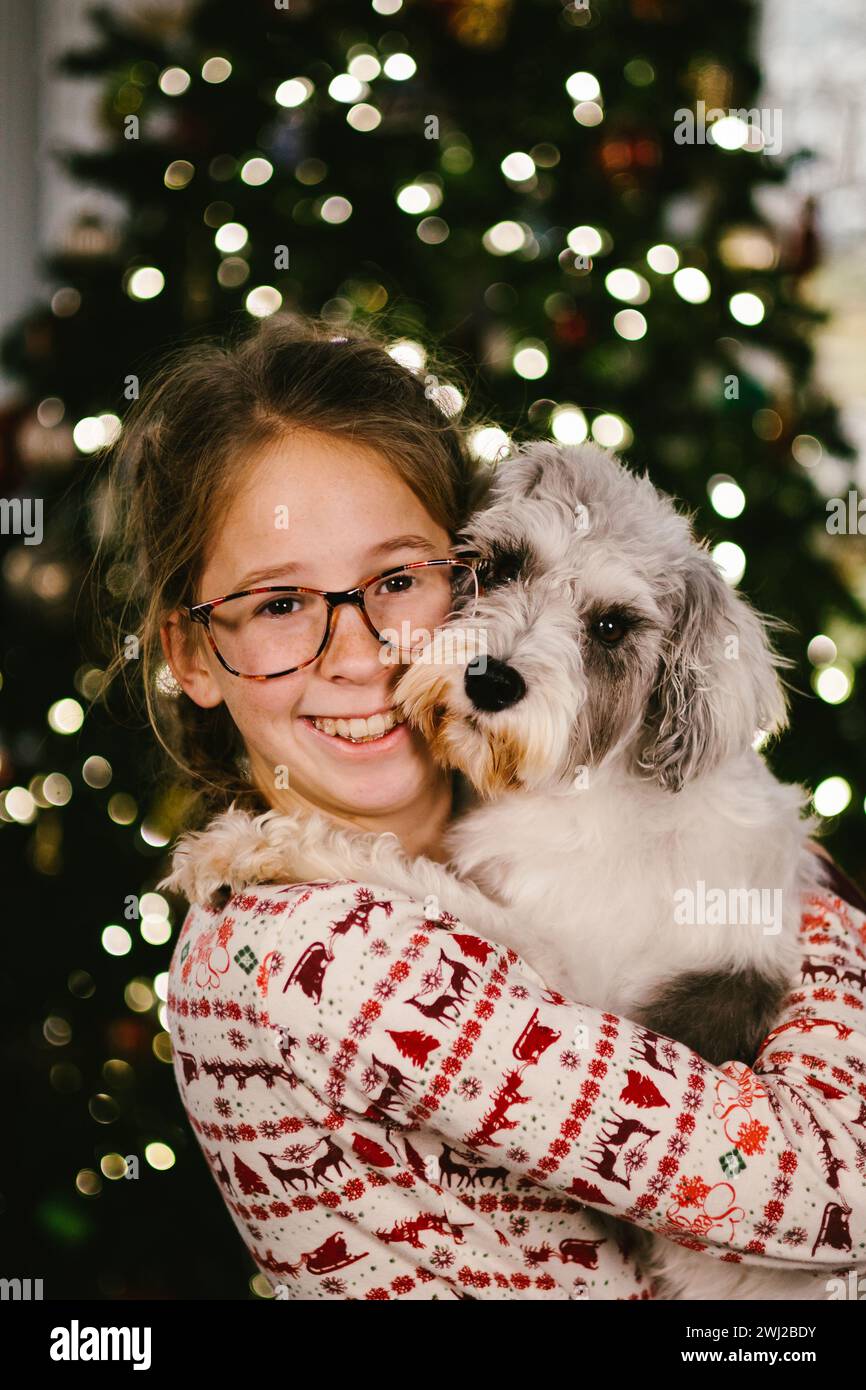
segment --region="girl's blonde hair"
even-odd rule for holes
[[[109,456],[102,510],[106,525],[97,567],[103,599],[114,598],[108,626],[111,650],[104,689],[119,676],[145,709],[153,730],[187,786],[200,793],[209,812],[232,802],[258,806],[260,797],[244,776],[241,738],[225,706],[204,710],[183,694],[167,698],[160,630],[168,615],[194,599],[205,550],[232,496],[232,484],[244,454],[299,427],[345,437],[378,450],[453,538],[485,490],[490,471],[473,458],[467,439],[470,427],[465,409],[451,410],[442,386],[456,387],[464,400],[468,391],[453,361],[427,350],[423,372],[406,366],[387,349],[391,339],[382,328],[339,327],[312,316],[282,315],[262,321],[251,334],[226,341],[203,339],[177,349],[164,359],[127,415]],[[138,659],[130,661],[130,638]]]

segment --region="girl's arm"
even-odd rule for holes
[[[805,975],[789,995],[752,1068],[734,1061],[715,1068],[687,1047],[622,1018],[564,999],[513,951],[493,944],[454,919],[427,921],[420,903],[368,885],[305,884],[288,890],[290,912],[273,920],[281,971],[266,982],[265,1025],[289,1036],[296,1076],[329,1102],[334,1133],[357,1131],[359,1125],[432,1129],[441,1139],[596,1208],[720,1257],[778,1267],[841,1268],[866,1263],[866,917],[823,888],[805,900],[801,927]]]

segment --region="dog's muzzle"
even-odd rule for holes
[[[491,658],[472,661],[466,668],[464,678],[465,692],[475,708],[485,712],[496,712],[517,704],[526,694],[526,684],[519,672],[505,663]]]

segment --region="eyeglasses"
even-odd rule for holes
[[[211,648],[223,667],[233,675],[248,679],[267,680],[292,673],[315,661],[324,651],[330,638],[334,609],[343,604],[356,605],[373,637],[390,647],[393,661],[407,660],[453,612],[468,609],[467,617],[473,614],[479,590],[474,559],[439,559],[413,562],[370,577],[348,591],[326,591],[305,587],[265,586],[237,592],[183,608],[190,620],[204,626]]]

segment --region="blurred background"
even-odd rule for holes
[[[0,334],[0,845],[6,942],[1,978],[6,1115],[0,1224],[6,1276],[43,1277],[46,1298],[246,1299],[264,1295],[180,1109],[163,1022],[164,978],[183,908],[155,892],[184,801],[160,775],[147,731],[92,704],[101,673],[85,581],[102,519],[100,459],[161,351],[193,335],[295,310],[323,313],[336,325],[387,316],[395,353],[423,372],[423,340],[436,337],[476,376],[478,397],[502,427],[477,433],[472,446],[490,460],[507,439],[547,436],[614,447],[692,510],[729,582],[792,626],[780,644],[792,661],[792,729],[768,753],[779,776],[809,786],[831,851],[854,880],[866,885],[866,330],[866,11],[859,0],[692,3],[688,0],[199,0],[118,0],[95,9],[79,0],[0,0]],[[107,578],[118,594],[126,582],[120,565]]]

